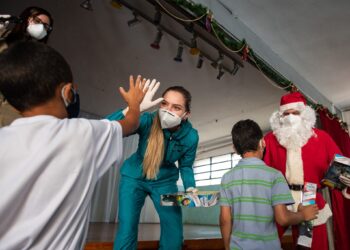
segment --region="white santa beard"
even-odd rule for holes
[[[306,144],[309,139],[314,133],[312,127],[308,126],[309,125],[302,120],[300,124],[293,126],[285,126],[282,124],[277,128],[273,131],[279,143],[283,146],[288,149],[295,149],[300,148]]]
[[[313,128],[315,124],[316,120],[316,115],[314,110],[308,106],[304,106],[304,110],[302,110],[300,114],[301,122],[293,126],[283,124],[281,118],[283,113],[278,112],[274,112],[270,118],[270,122],[272,130],[278,141],[281,145],[288,149],[295,149],[300,148],[305,145],[311,136],[314,135]]]

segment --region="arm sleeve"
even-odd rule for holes
[[[111,122],[107,120],[96,120],[94,121],[90,121],[93,130],[92,134],[94,143],[91,151],[93,161],[99,178],[113,165],[115,164],[119,165],[121,163],[123,152],[123,148],[122,127],[118,122],[114,121]]]
[[[230,197],[228,193],[227,187],[226,187],[228,183],[227,183],[225,175],[222,178],[221,182],[220,191],[220,206],[231,206]]]
[[[276,174],[272,184],[271,197],[272,202],[272,206],[274,206],[280,204],[293,204],[295,203],[287,183],[283,175],[278,171]]]
[[[140,123],[138,129],[132,134],[130,135],[136,134],[140,134],[147,129],[147,127],[152,125],[153,120],[153,116],[149,113],[145,112],[146,113],[141,114],[140,119]],[[106,119],[112,121],[118,121],[124,119],[125,117],[122,111],[124,110],[122,109],[119,110],[111,114],[106,116]]]
[[[184,185],[185,190],[189,187],[195,187],[195,182],[193,169],[193,165],[196,155],[197,148],[199,139],[197,132],[195,134],[195,138],[191,146],[179,160],[178,160],[181,177]]]
[[[125,118],[124,114],[122,113],[123,109],[121,109],[113,113],[106,116],[105,119],[112,121],[117,121],[121,120]]]

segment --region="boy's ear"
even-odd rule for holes
[[[71,89],[73,88],[73,84],[71,83],[65,83],[67,84],[62,84],[64,85],[60,88],[62,89],[61,91],[63,92],[61,92],[66,100],[71,100],[72,98],[72,94]]]

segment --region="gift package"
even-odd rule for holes
[[[312,221],[303,221],[299,226],[299,236],[296,244],[306,247],[311,248],[312,240],[313,229],[313,225]],[[305,182],[302,194],[302,205],[305,206],[312,205],[316,204],[316,202],[317,184],[308,182]]]
[[[321,182],[322,184],[332,188],[344,189],[346,186],[342,183],[340,181],[338,176],[343,175],[350,178],[350,158],[337,154],[336,154],[333,159],[325,175],[325,176]]]
[[[167,194],[161,195],[161,205],[164,206],[173,206],[194,207],[208,207],[215,206],[218,202],[220,193],[217,191],[200,191],[196,192],[180,192],[169,194]]]

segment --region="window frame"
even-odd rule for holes
[[[215,184],[210,183],[214,180],[221,180],[222,176],[228,171],[232,169],[236,166],[238,162],[241,158],[238,154],[234,153],[229,153],[227,154],[217,155],[202,159],[196,160],[194,163],[193,167],[194,175],[196,183],[196,186],[200,187],[201,186],[211,186],[218,185],[221,183]],[[228,163],[226,162],[230,162],[230,167],[228,168],[213,170],[213,165],[215,165],[223,163]],[[209,166],[209,171],[195,173],[195,169],[200,167],[204,167],[205,166]],[[212,160],[215,159],[215,158],[225,156],[225,155],[230,156],[230,160],[214,161]],[[204,179],[196,179],[196,176],[203,174],[206,174],[209,173],[209,177]],[[213,177],[213,173],[221,171],[223,171],[226,170],[221,176],[221,177]],[[205,160],[209,160],[209,162],[200,165],[196,165],[196,162],[204,161]],[[208,182],[209,184],[202,185],[201,182]],[[239,157],[234,157],[237,156]]]

